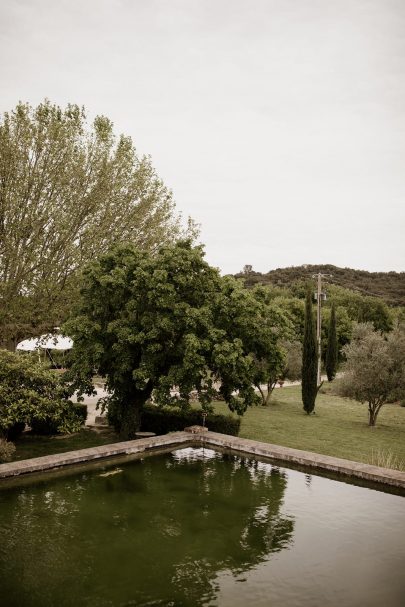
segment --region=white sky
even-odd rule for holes
[[[162,180],[173,190],[178,209],[201,224],[208,261],[226,272],[237,272],[247,263],[264,272],[273,268],[306,263],[327,263],[371,270],[405,270],[405,246],[401,234],[404,224],[405,172],[405,0],[141,0],[0,0],[0,112],[11,109],[20,100],[36,104],[45,97],[64,106],[69,101],[86,106],[90,117],[102,112],[114,121],[116,131],[131,135],[140,153],[149,153]]]

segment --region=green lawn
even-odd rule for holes
[[[331,393],[331,386],[327,383],[324,389],[326,393],[319,394],[315,407],[316,415],[306,416],[302,408],[300,387],[287,387],[275,390],[271,403],[268,407],[257,406],[248,410],[242,418],[240,436],[257,440],[372,464],[405,470],[405,408],[395,404],[384,405],[379,415],[376,427],[370,428],[367,424],[367,406],[342,398]],[[99,433],[84,428],[81,432],[70,436],[54,437],[38,437],[27,434],[16,441],[16,451],[13,459],[17,460],[118,442],[118,436],[112,431],[107,429]],[[230,414],[227,406],[223,403],[215,403],[216,412]]]
[[[325,385],[325,394],[319,394],[316,402],[315,415],[305,415],[302,408],[300,386],[289,387],[275,390],[273,394],[271,404],[267,407],[260,406],[249,409],[242,418],[240,436],[242,437],[367,463],[405,470],[405,408],[395,404],[384,405],[379,414],[375,428],[368,427],[367,406],[348,399],[339,397],[330,393],[331,386]],[[224,403],[215,403],[216,412],[226,413],[228,409]]]

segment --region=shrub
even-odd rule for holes
[[[15,451],[15,446],[13,443],[6,440],[0,438],[0,462],[5,462],[10,460],[12,456]]]
[[[74,405],[74,409],[81,421],[81,424],[84,425],[87,419],[88,413],[87,405],[83,403],[75,403]]]
[[[37,435],[44,435],[46,436],[56,434],[58,433],[58,426],[56,422],[50,418],[39,419],[39,418],[32,419],[30,424],[32,432]]]
[[[141,425],[141,430],[154,432],[159,435],[174,431],[182,431],[185,427],[193,425],[202,425],[202,411],[199,409],[182,410],[174,407],[160,407],[153,405],[145,405],[143,409]],[[240,427],[240,418],[235,418],[229,415],[213,414],[209,413],[206,419],[206,425],[210,431],[236,436],[238,435]]]
[[[0,435],[9,436],[21,432],[25,424],[32,425],[40,421],[53,424],[58,432],[74,432],[80,428],[81,421],[67,397],[67,391],[62,378],[51,371],[32,356],[15,353],[0,349]]]
[[[65,431],[63,423],[61,425],[61,420],[56,420],[51,417],[46,418],[34,418],[31,422],[31,428],[33,433],[39,435],[51,435],[60,433]],[[71,406],[71,421],[78,424],[79,426],[84,424],[87,418],[87,405],[80,403]]]

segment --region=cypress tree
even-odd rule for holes
[[[303,355],[302,362],[302,397],[303,407],[308,416],[314,409],[318,389],[317,382],[317,363],[318,351],[315,328],[312,311],[311,291],[309,289],[306,296],[304,328]]]
[[[336,327],[336,321],[335,304],[332,304],[330,321],[328,335],[328,339],[325,364],[328,381],[331,382],[335,378],[337,369],[338,353],[338,345]]]

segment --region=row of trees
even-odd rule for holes
[[[375,330],[371,323],[359,323],[354,326],[352,341],[344,346],[343,353],[345,358],[344,375],[339,384],[338,392],[343,396],[348,396],[368,405],[369,426],[375,426],[379,411],[385,403],[403,399],[405,395],[405,329],[403,324],[398,323],[392,332],[386,334]],[[317,376],[318,349],[313,318],[311,294],[309,290],[306,298],[302,374],[302,397],[304,410],[308,415],[314,411],[316,396],[322,384],[318,385]],[[336,374],[338,349],[335,318],[335,309],[332,305],[326,357],[326,368],[328,380],[332,381]]]

